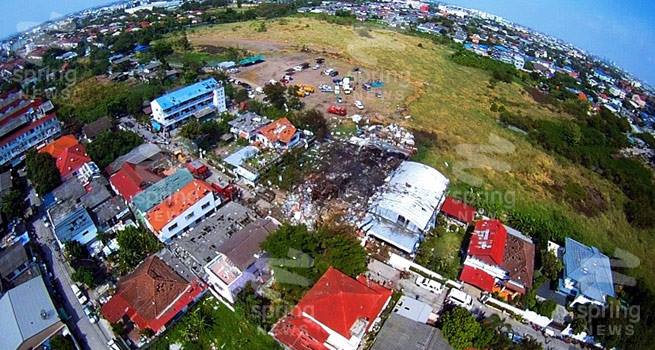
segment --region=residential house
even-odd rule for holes
[[[0,298],[0,323],[2,327],[2,335],[0,339],[0,348],[9,350],[38,349],[43,343],[66,327],[60,318],[58,312],[51,299],[42,277],[39,275],[11,289]]]
[[[256,156],[260,151],[257,147],[253,146],[245,146],[227,157],[223,160],[228,164],[234,166],[233,172],[240,177],[244,179],[249,183],[253,185],[258,180],[259,176],[259,172],[253,167],[248,164],[248,160]]]
[[[148,167],[141,165],[137,165],[127,162],[125,162],[118,171],[110,176],[109,181],[114,192],[121,196],[127,203],[131,202],[133,197],[151,185],[161,180],[162,177],[151,172]]]
[[[182,168],[184,169],[179,169],[174,173],[153,184],[142,191],[136,194],[132,198],[131,205],[135,210],[138,218],[143,218],[148,211],[160,203],[165,199],[195,179],[189,170]]]
[[[82,127],[82,131],[84,139],[88,142],[92,142],[97,136],[104,132],[112,129],[113,125],[112,119],[106,116],[98,119],[88,124],[86,124]]]
[[[33,264],[27,253],[25,246],[19,242],[0,250],[0,294],[9,289],[27,281],[40,274],[38,267]]]
[[[161,149],[156,144],[146,143],[136,147],[129,152],[119,157],[115,160],[105,169],[108,174],[113,174],[120,170],[125,163],[130,163],[136,165],[140,165],[152,169],[157,164],[164,161],[167,157],[163,153]]]
[[[614,297],[615,295],[610,261],[608,257],[600,252],[596,247],[589,247],[572,239],[567,237],[565,241],[565,251],[563,257],[564,267],[563,276],[559,283],[559,292],[563,294],[575,298],[570,305],[591,303],[598,305],[605,305],[607,301],[607,297]]]
[[[525,294],[532,287],[534,271],[535,247],[532,241],[518,231],[504,225],[498,219],[486,219],[476,222],[474,231],[472,232],[467,254],[459,280],[488,292],[496,292],[504,296],[513,296]]]
[[[71,212],[54,225],[54,230],[55,238],[62,249],[67,241],[76,241],[84,245],[92,243],[97,237],[98,229],[92,219],[87,209],[83,207],[77,207]]]
[[[258,129],[255,138],[260,145],[265,148],[283,150],[289,149],[299,144],[300,140],[300,134],[295,126],[286,118],[280,118]]]
[[[250,141],[254,140],[257,130],[270,123],[271,122],[268,118],[259,116],[255,113],[251,112],[247,112],[240,115],[234,119],[228,122],[228,124],[230,127],[230,132],[236,136]]]
[[[399,349],[414,350],[452,350],[446,339],[442,336],[441,331],[437,328],[402,316],[396,313],[392,313],[389,318],[385,321],[381,329],[375,339],[371,350],[395,350]]]
[[[97,168],[88,155],[84,145],[80,144],[76,137],[72,135],[65,135],[55,140],[39,150],[40,153],[48,153],[55,159],[57,168],[62,178],[65,179],[89,172],[98,172]],[[93,163],[92,165],[87,163]]]
[[[201,180],[193,179],[192,181],[183,186],[177,191],[164,198],[161,202],[150,209],[145,216],[145,222],[149,229],[153,231],[159,240],[165,243],[169,242],[173,237],[199,223],[206,217],[212,213],[221,203],[221,199],[215,192],[211,185]]]
[[[441,212],[449,221],[454,222],[461,225],[467,226],[472,223],[475,218],[476,214],[476,209],[473,207],[461,201],[447,195],[441,208]]]
[[[354,279],[335,269],[330,267],[311,289],[307,292],[294,308],[291,313],[277,322],[271,330],[271,334],[288,349],[297,350],[326,350],[330,349],[347,350],[353,350],[357,349],[367,333],[379,320],[380,315],[390,301],[393,292],[370,280],[362,275]]]
[[[263,276],[267,274],[267,262],[260,246],[269,234],[277,229],[280,223],[272,217],[266,217],[249,224],[231,236],[217,248],[218,255],[203,268],[209,278],[207,280],[211,288],[229,303],[234,303],[239,292],[250,282],[264,282]]]
[[[203,283],[196,280],[192,281],[187,281],[177,273],[161,259],[155,256],[150,256],[143,261],[132,273],[119,279],[115,294],[110,299],[101,309],[101,315],[112,324],[120,322],[131,322],[141,330],[149,329],[157,334],[166,329],[179,314],[183,313],[204,294],[206,287]]]
[[[174,129],[191,117],[200,119],[213,113],[221,113],[227,111],[225,97],[224,86],[213,78],[209,78],[166,94],[156,99],[151,102],[152,118],[151,122],[155,130],[170,130]]]
[[[390,176],[390,180],[371,198],[368,212],[360,227],[368,236],[372,236],[392,245],[410,254],[416,250],[424,235],[435,227],[437,214],[445,199],[445,193],[449,180],[434,168],[416,162],[404,161]]]

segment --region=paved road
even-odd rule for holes
[[[69,275],[66,265],[60,252],[54,249],[56,245],[52,231],[44,225],[43,219],[38,219],[33,222],[34,231],[41,246],[46,264],[49,266],[54,277],[54,283],[60,295],[65,296],[66,300],[62,300],[67,313],[72,317],[69,323],[72,327],[72,331],[85,349],[95,350],[96,349],[108,349],[107,343],[111,338],[111,334],[105,334],[97,324],[91,324],[89,320],[84,313],[81,305],[74,294],[70,286],[72,282]]]

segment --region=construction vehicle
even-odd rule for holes
[[[304,84],[298,84],[295,86],[297,90],[296,91],[297,96],[302,97],[308,96],[309,95],[315,92],[315,88],[313,86]]]
[[[328,107],[327,112],[333,114],[341,116],[346,116],[347,112],[346,108],[341,106],[332,105]]]

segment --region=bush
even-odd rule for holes
[[[32,149],[27,153],[26,160],[26,165],[27,175],[39,195],[43,195],[49,192],[61,184],[60,174],[57,168],[55,159],[49,153],[39,153]]]
[[[91,143],[87,147],[87,151],[89,155],[100,168],[103,169],[120,156],[127,153],[137,146],[143,143],[142,137],[130,131],[118,130],[120,131],[106,131],[102,133]]]
[[[158,251],[162,246],[152,233],[140,228],[129,227],[117,233],[117,241],[120,248],[117,254],[119,268],[122,273],[128,272],[142,262],[149,255]]]

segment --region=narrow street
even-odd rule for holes
[[[65,300],[62,300],[67,313],[71,318],[68,323],[76,337],[84,348],[91,350],[108,348],[107,342],[112,338],[110,333],[105,333],[98,324],[91,324],[88,318],[83,311],[82,306],[78,301],[70,286],[72,282],[62,254],[59,250],[52,248],[56,245],[52,231],[44,225],[43,219],[39,218],[32,223],[34,230],[36,236],[44,254],[43,258],[53,274],[52,282],[61,296],[65,296]]]

